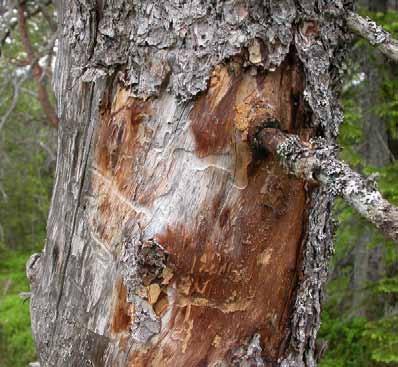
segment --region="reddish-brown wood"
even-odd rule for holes
[[[188,366],[206,365],[224,358],[230,358],[243,340],[259,332],[265,355],[276,361],[289,336],[288,324],[297,281],[299,277],[300,249],[306,230],[305,218],[308,207],[308,194],[303,182],[286,174],[274,157],[266,157],[252,148],[250,139],[258,129],[269,121],[279,121],[282,129],[301,134],[307,132],[302,98],[303,78],[298,61],[292,57],[274,72],[255,75],[241,67],[238,59],[215,70],[211,79],[209,90],[195,101],[189,116],[189,130],[194,142],[196,159],[202,160],[225,154],[233,154],[234,174],[231,180],[225,173],[214,172],[214,186],[207,188],[195,207],[190,208],[190,218],[180,218],[184,224],[166,220],[161,231],[155,233],[154,240],[164,248],[168,255],[167,265],[171,279],[159,284],[160,292],[152,306],[162,320],[162,330],[155,343],[130,355],[130,366]],[[93,191],[98,199],[97,210],[92,217],[94,231],[113,253],[121,233],[133,223],[142,221],[146,211],[151,211],[158,197],[167,193],[176,178],[172,164],[166,169],[160,160],[158,172],[145,171],[145,161],[158,116],[156,103],[132,98],[123,89],[119,89],[111,106],[104,107],[96,145],[96,172],[93,176]],[[118,284],[118,303],[114,310],[112,329],[116,333],[127,330],[135,322],[128,306],[122,298],[127,296],[123,284]],[[237,187],[232,195],[229,191],[231,184]],[[139,163],[141,169],[138,177],[135,168]]]

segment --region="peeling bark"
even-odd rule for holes
[[[327,276],[327,264],[332,251],[330,217],[331,197],[328,192],[287,174],[276,159],[254,148],[250,141],[267,121],[278,122],[279,127],[304,139],[320,136],[333,144],[342,118],[336,96],[339,62],[344,52],[346,8],[339,1],[315,2],[307,0],[216,2],[189,1],[98,2],[82,0],[74,2],[59,1],[60,46],[55,81],[60,125],[57,175],[49,220],[47,245],[32,273],[32,324],[41,366],[248,366],[315,366],[315,339],[318,328],[323,285]]]

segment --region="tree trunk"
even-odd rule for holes
[[[380,53],[366,45],[355,52],[353,56],[355,61],[359,63],[361,72],[365,74],[365,79],[359,88],[358,101],[361,111],[361,119],[363,123],[363,143],[360,148],[359,151],[366,164],[375,167],[381,168],[390,163],[392,154],[389,149],[387,128],[385,123],[375,110],[375,106],[377,106],[381,103],[382,73],[386,67],[386,58]],[[379,255],[383,253],[383,243],[379,244],[370,249],[370,245],[375,239],[375,232],[370,228],[365,227],[358,239],[353,252],[354,257],[353,268],[352,289],[354,290],[352,304],[352,313],[358,316],[366,316],[368,312],[367,301],[369,297],[367,286],[371,278],[378,279],[383,276],[382,264],[383,262]],[[368,10],[384,12],[388,10],[388,1],[374,1],[368,4]],[[372,257],[380,261],[371,261]]]
[[[385,11],[388,7],[389,0],[379,0],[375,1],[369,1],[368,6],[369,10],[372,11],[381,11],[381,12]]]
[[[369,10],[370,11],[377,11],[384,12],[388,7],[393,8],[395,4],[396,0],[358,0],[357,2],[359,6],[361,6]]]
[[[60,120],[58,163],[54,193],[48,224],[48,238],[43,254],[32,257],[27,267],[33,295],[31,302],[32,325],[41,366],[315,366],[315,340],[319,324],[322,289],[327,276],[328,260],[333,250],[330,211],[333,195],[324,188],[314,187],[287,174],[276,159],[252,147],[251,138],[264,126],[275,125],[304,139],[323,136],[330,145],[334,143],[342,117],[335,95],[346,34],[344,16],[350,9],[342,7],[340,1],[289,0],[204,2],[200,1],[129,1],[59,0],[58,5],[60,40],[55,80]]]
[[[388,148],[388,138],[386,128],[384,123],[374,110],[375,106],[380,98],[381,77],[379,74],[380,63],[385,60],[382,55],[375,52],[374,62],[370,63],[368,57],[364,58],[365,53],[372,52],[366,44],[366,52],[362,50],[361,54],[355,56],[361,61],[361,71],[365,73],[365,77],[364,86],[360,89],[359,100],[363,124],[363,130],[364,142],[359,151],[367,164],[377,167],[381,167],[387,164],[390,158],[390,152]],[[369,268],[369,264],[371,253],[378,250],[379,244],[375,249],[371,250],[368,246],[372,243],[373,235],[372,230],[365,227],[362,233],[358,239],[353,252],[354,253],[352,287],[353,291],[352,310],[355,315],[365,317],[367,312],[366,302],[369,296],[366,288],[368,284]],[[373,5],[369,4],[369,10],[386,11],[386,2],[378,2]]]

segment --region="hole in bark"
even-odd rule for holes
[[[276,119],[272,118],[266,120],[264,124],[262,125],[261,129],[266,128],[273,128],[280,129],[281,127],[280,121]]]
[[[257,126],[253,132],[249,133],[249,140],[251,148],[252,148],[254,161],[263,160],[268,158],[271,153],[260,143],[259,134],[263,129],[270,128],[277,129],[281,129],[281,125],[280,121],[274,118],[268,118],[264,123],[259,126]]]

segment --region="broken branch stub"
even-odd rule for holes
[[[373,224],[387,237],[398,243],[398,208],[391,204],[383,198],[373,182],[354,171],[345,163],[335,158],[335,151],[334,147],[326,145],[323,139],[315,139],[307,143],[302,142],[298,136],[286,134],[277,129],[265,128],[256,135],[257,144],[272,154],[277,155],[289,172],[300,178],[325,185],[332,196],[340,196],[359,213]]]

